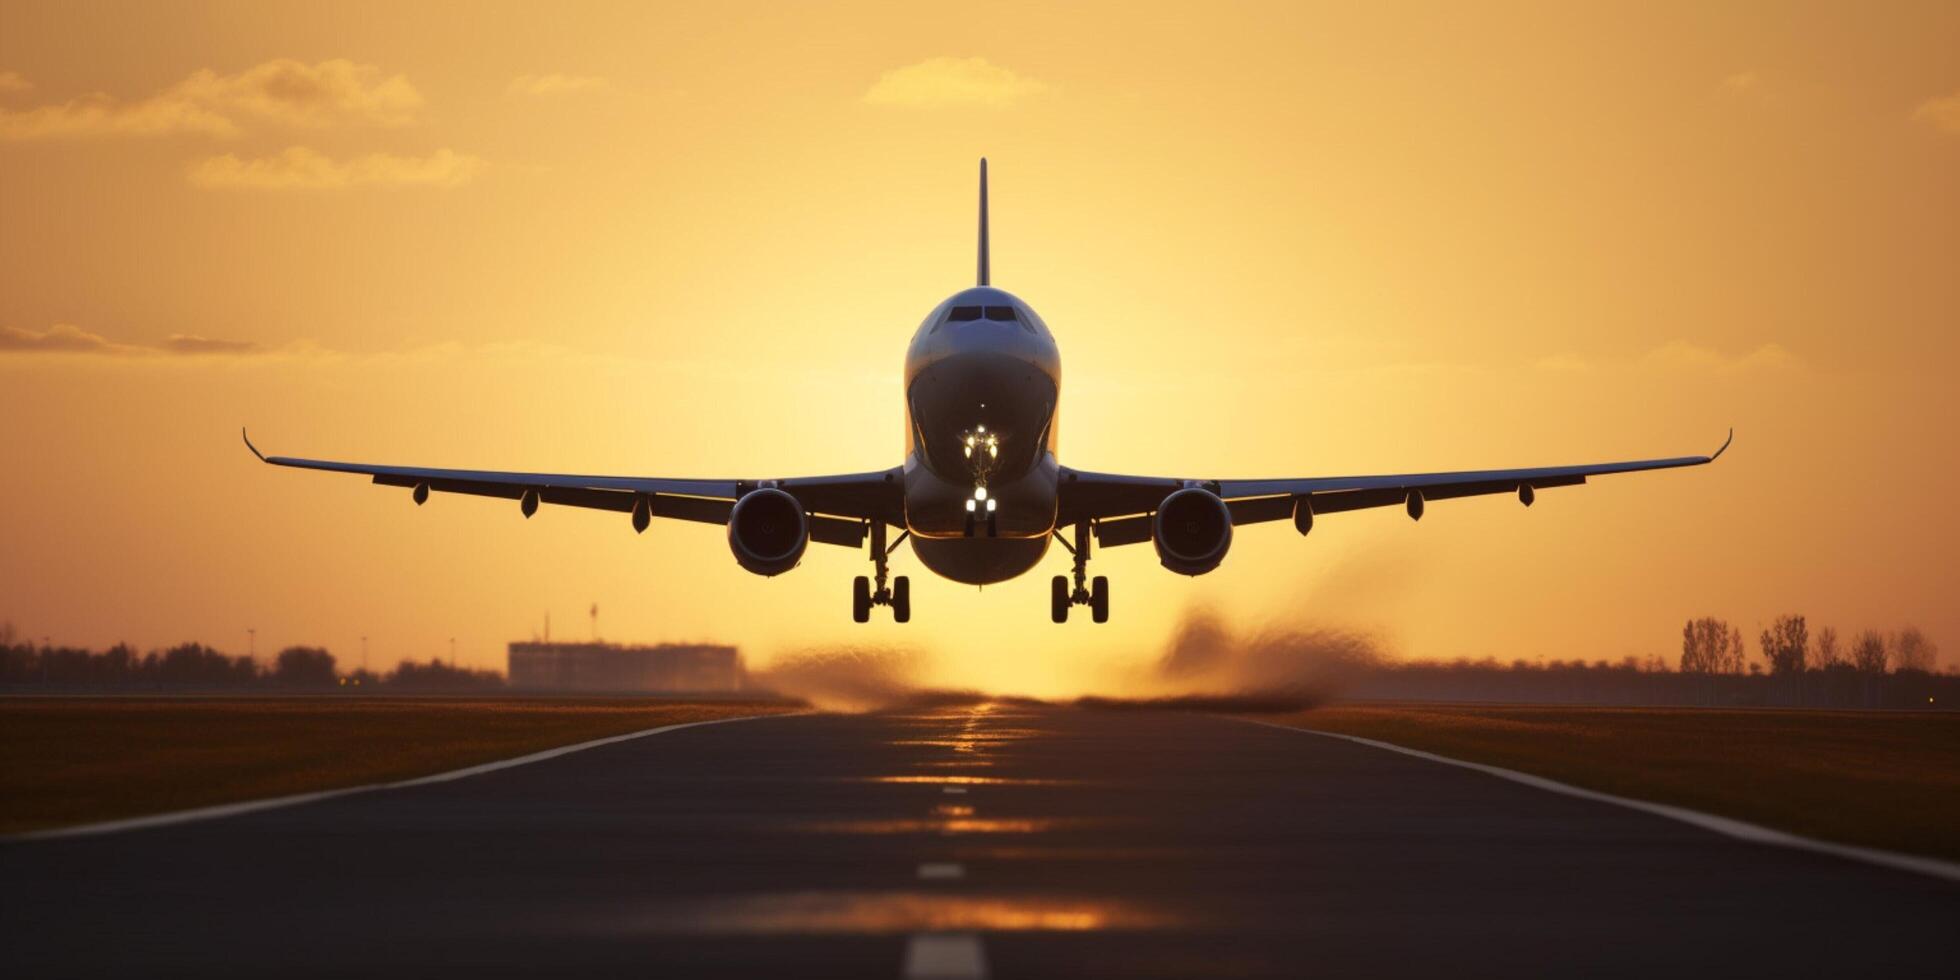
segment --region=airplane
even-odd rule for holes
[[[1197,577],[1221,566],[1238,526],[1288,520],[1305,536],[1320,516],[1397,505],[1419,521],[1428,502],[1489,494],[1514,494],[1528,508],[1539,490],[1583,484],[1592,476],[1708,464],[1727,450],[1734,432],[1714,454],[1586,465],[1389,475],[1246,479],[1109,474],[1067,468],[1058,459],[1059,354],[1054,334],[1028,303],[991,283],[987,176],[986,159],[980,161],[977,284],[943,300],[926,316],[911,339],[904,363],[906,434],[902,464],[887,470],[830,476],[717,479],[574,475],[425,468],[264,456],[241,430],[250,451],[266,464],[367,475],[375,484],[410,489],[418,506],[434,491],[514,499],[527,519],[544,503],[627,513],[636,532],[644,532],[654,517],[723,525],[735,561],[750,573],[772,577],[797,567],[810,543],[867,550],[874,575],[854,577],[853,621],[868,622],[873,607],[888,607],[899,624],[911,619],[909,578],[889,575],[889,559],[905,541],[926,569],[955,582],[982,585],[1010,580],[1037,566],[1054,540],[1073,556],[1072,574],[1051,579],[1051,620],[1064,624],[1073,606],[1088,606],[1094,623],[1107,622],[1110,606],[1108,579],[1087,574],[1093,549],[1152,543],[1164,568]]]

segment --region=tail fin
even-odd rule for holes
[[[980,164],[979,216],[978,253],[978,286],[990,286],[987,168],[987,160],[981,157]]]

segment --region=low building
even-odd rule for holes
[[[511,643],[508,647],[508,677],[511,688],[522,690],[626,693],[729,692],[742,690],[746,672],[737,648],[731,646],[670,644],[652,645],[629,645],[606,643],[561,643],[532,641]]]

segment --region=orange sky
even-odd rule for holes
[[[608,638],[735,640],[758,661],[805,644],[900,644],[932,654],[943,682],[1065,694],[1151,655],[1188,608],[1211,605],[1247,624],[1326,623],[1376,630],[1404,656],[1605,657],[1675,651],[1685,617],[1721,614],[1750,632],[1785,610],[1846,630],[1916,623],[1949,647],[1959,642],[1954,369],[1960,340],[1960,9],[1952,5],[1429,5],[986,8],[646,5],[557,8],[8,3],[0,27],[0,613],[28,635],[91,645],[201,639],[232,648],[322,643],[351,660],[368,634],[376,666],[447,651],[487,666],[552,612],[558,635],[582,635],[592,601]],[[1566,463],[1712,451],[1732,423],[1736,448],[1716,466],[1547,492],[1529,513],[1507,497],[1440,503],[1417,526],[1393,509],[1325,518],[1305,541],[1281,524],[1243,529],[1220,571],[1192,581],[1162,571],[1147,546],[1106,552],[1096,564],[1115,581],[1113,624],[1047,623],[1046,580],[1067,557],[984,593],[931,578],[902,553],[893,570],[915,574],[913,624],[848,622],[853,552],[816,546],[796,572],[768,581],[738,570],[717,528],[664,522],[636,537],[623,516],[445,496],[424,507],[358,479],[259,467],[235,437],[246,422],[267,452],[413,464],[660,475],[769,476],[879,469],[899,462],[901,353],[920,316],[971,277],[974,161],[993,159],[995,279],[1041,311],[1063,349],[1063,461],[1087,469],[1232,477]]]

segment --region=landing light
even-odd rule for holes
[[[970,499],[965,502],[965,508],[967,512],[971,513],[976,510],[976,500]]]
[[[990,514],[996,511],[997,507],[997,500],[990,499],[986,501],[987,506],[986,509]]]
[[[974,496],[976,500],[983,500],[987,499],[987,492],[985,486],[975,487]]]

